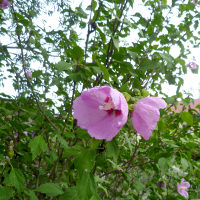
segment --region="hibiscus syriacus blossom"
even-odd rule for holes
[[[127,121],[128,111],[128,106],[126,100],[123,95],[123,94],[116,90],[108,86],[97,86],[86,91],[82,92],[81,96],[76,99],[73,104],[74,118],[77,119],[77,125],[84,129],[87,129],[90,136],[99,139],[104,139],[108,141],[112,140],[112,139],[120,130]]]
[[[132,119],[133,125],[135,129],[138,133],[142,135],[142,137],[146,140],[148,140],[151,135],[152,137],[152,132],[155,128],[160,117],[160,114],[159,109],[164,108],[167,106],[166,102],[162,99],[158,97],[147,97],[138,101],[134,106],[134,111],[132,114]]]
[[[0,0],[0,8],[5,9],[9,6],[11,5],[9,1],[7,0]]]
[[[200,7],[200,5],[197,4],[198,1],[199,3],[199,0],[196,2],[196,0],[193,0],[193,4],[198,7]]]
[[[177,191],[178,193],[186,198],[188,198],[188,194],[187,190],[190,186],[189,182],[185,182],[184,178],[182,178],[181,181],[181,183],[177,183]]]
[[[186,67],[190,68],[191,70],[195,70],[197,67],[195,62],[191,62],[187,64]]]
[[[27,77],[31,79],[32,79],[32,72],[26,72]]]

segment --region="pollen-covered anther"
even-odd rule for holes
[[[108,101],[110,102],[104,104],[103,107],[101,104],[99,107],[100,110],[107,110],[105,111],[110,110],[114,109],[114,107],[115,107],[113,102],[112,101]]]

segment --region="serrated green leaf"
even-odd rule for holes
[[[17,190],[18,192],[22,192],[24,189],[24,185],[25,179],[21,171],[17,169],[15,169],[13,168],[8,176],[8,178],[7,176],[4,182],[7,185],[14,186]]]
[[[163,171],[163,173],[167,171],[169,166],[168,165],[168,160],[165,158],[163,157],[158,160],[158,165],[161,171],[162,173]]]
[[[69,68],[73,65],[70,63],[66,63],[65,61],[62,61],[58,62],[55,66],[55,68],[59,71],[57,72],[61,72],[65,70],[69,70]]]
[[[83,58],[84,54],[84,50],[80,47],[79,46],[75,46],[72,50],[71,53],[72,51],[72,58],[73,58],[77,61],[81,61]]]
[[[30,190],[26,190],[25,193],[26,195],[30,197],[30,200],[38,200],[37,196],[36,196],[34,191]]]
[[[38,187],[35,191],[43,193],[47,195],[48,196],[53,197],[63,194],[63,192],[61,188],[58,184],[52,183],[45,183],[47,184],[43,184]]]
[[[44,153],[47,149],[47,145],[45,141],[41,135],[35,137],[30,141],[29,145],[28,145],[31,150],[33,160],[42,153]]]
[[[76,187],[69,187],[71,188],[67,188],[63,195],[60,196],[59,200],[79,200],[77,189]]]
[[[193,119],[192,115],[188,112],[183,111],[182,113],[181,111],[181,119],[187,123],[189,125],[193,125]]]
[[[80,180],[79,180],[77,185],[78,193],[80,200],[84,200],[89,199],[94,195],[97,194],[96,188],[96,184],[94,178],[94,176],[88,172],[86,171],[84,171],[84,172],[80,178]]]
[[[80,175],[86,170],[89,172],[93,169],[95,162],[95,150],[93,149],[84,149],[79,153],[81,154],[78,154],[75,160],[75,166],[78,171]]]
[[[0,200],[9,200],[12,196],[13,198],[14,192],[12,188],[4,187],[0,187]]]

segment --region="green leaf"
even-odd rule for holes
[[[184,158],[181,158],[181,163],[184,171],[185,170],[189,167],[188,161]]]
[[[44,38],[47,43],[51,43],[54,44],[54,42],[51,38],[47,37]]]
[[[119,52],[119,39],[117,38],[112,37],[114,38],[112,38],[114,45]]]
[[[67,188],[63,195],[60,196],[59,200],[78,200],[79,199],[77,189],[76,187],[69,187],[71,188]]]
[[[85,12],[84,11],[82,8],[83,7],[76,7],[76,14],[82,18],[83,18],[87,19],[88,14]]]
[[[70,63],[66,63],[65,61],[61,61],[55,65],[55,67],[58,71],[59,72],[65,71],[70,69],[69,68],[73,65]]]
[[[160,119],[158,123],[158,127],[159,131],[165,132],[167,129],[167,127],[165,123],[163,123],[165,122]]]
[[[47,150],[47,145],[45,141],[41,135],[35,137],[30,141],[29,145],[28,145],[31,150],[33,160],[39,155]]]
[[[169,166],[168,165],[168,160],[165,158],[163,157],[158,160],[158,165],[161,171],[162,173],[163,171],[163,173],[167,171]]]
[[[86,169],[89,173],[93,168],[95,163],[95,150],[91,149],[83,149],[81,153],[77,156],[74,162],[75,162],[75,166],[78,171],[81,176],[82,174]]]
[[[96,184],[94,178],[95,177],[91,174],[85,171],[82,175],[77,185],[78,193],[80,200],[83,200],[90,199],[92,196],[97,194],[96,188]]]
[[[130,50],[127,50],[127,53],[129,53],[132,59],[135,61],[138,55],[137,53]]]
[[[173,57],[166,53],[159,53],[162,58],[166,61],[170,63],[173,61]]]
[[[109,82],[109,73],[106,67],[100,63],[96,61],[96,63],[102,72],[103,74],[104,79],[108,82]]]
[[[75,60],[79,62],[80,61],[83,59],[84,54],[84,50],[80,47],[79,46],[75,46],[72,50],[71,53],[72,51],[72,56]]]
[[[94,195],[89,199],[92,200],[101,200],[101,197],[100,199],[99,195],[96,194]]]
[[[114,162],[118,162],[117,161],[119,154],[119,150],[118,146],[115,141],[116,140],[111,140],[113,141],[107,142],[106,147],[106,156],[111,157],[113,158]]]
[[[156,70],[161,68],[160,64],[158,62],[149,60],[144,61],[141,65],[141,69],[144,70],[150,70],[151,69]]]
[[[106,42],[106,37],[104,33],[97,27],[96,29],[99,33],[103,44],[107,43]]]
[[[192,115],[188,112],[183,111],[182,113],[181,111],[181,119],[187,123],[189,125],[193,125],[193,119]]]
[[[30,197],[30,200],[38,200],[37,196],[36,196],[34,191],[30,190],[26,190],[25,193],[26,195]]]
[[[24,185],[25,179],[21,171],[17,169],[15,169],[13,168],[10,173],[6,178],[4,182],[7,185],[14,186],[17,190],[18,192],[22,192],[24,189]]]
[[[0,186],[0,200],[9,200],[12,196],[13,198],[14,192],[12,188],[4,187]]]
[[[52,183],[45,183],[47,184],[43,184],[38,187],[35,191],[43,193],[47,195],[48,196],[53,197],[63,194],[63,192],[61,188],[58,184]]]
[[[139,181],[138,182],[138,179],[134,185],[138,193],[143,191],[145,188],[144,184],[143,184]]]
[[[65,139],[59,134],[57,134],[57,138],[58,140],[62,145],[64,149],[68,149],[68,145]]]
[[[82,150],[82,147],[78,145],[74,145],[76,146],[69,147],[65,149],[63,156],[65,158],[66,157],[75,156],[79,155]]]

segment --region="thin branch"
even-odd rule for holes
[[[85,50],[84,59],[85,57],[84,61],[86,64],[87,55],[87,51],[88,47],[89,37],[91,33],[90,26],[91,28],[91,19],[93,4],[93,0],[91,0],[91,7],[89,20],[88,24],[88,28],[86,40],[85,45]]]
[[[121,6],[120,10],[121,10],[119,18],[115,18],[115,20],[113,24],[113,31],[112,36],[110,39],[109,44],[108,42],[108,47],[106,55],[106,59],[105,64],[106,68],[110,68],[109,67],[111,63],[112,56],[114,48],[114,45],[113,38],[111,38],[114,37],[121,22],[121,20],[120,20],[123,15],[124,10],[125,11],[128,1],[129,0],[126,0]],[[94,84],[94,86],[98,85],[101,81],[103,77],[103,76],[101,73],[99,76],[98,75]]]
[[[28,85],[30,88],[36,103],[39,109],[43,115],[48,121],[52,126],[54,129],[60,133],[60,131],[56,126],[45,113],[43,107],[41,107],[41,106],[37,98],[37,97],[36,93],[35,93],[31,82],[28,76],[27,77],[25,62],[24,52],[24,48],[23,48],[21,39],[20,34],[21,33],[16,33],[17,35],[18,40],[21,52],[22,60],[22,67],[27,81]],[[13,4],[11,4],[11,8],[12,8],[15,21],[17,25],[18,26],[19,26],[18,21],[15,10],[14,9]]]

